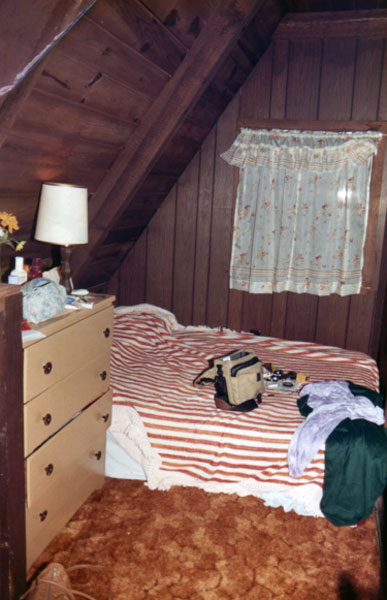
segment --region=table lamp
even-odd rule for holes
[[[53,183],[44,183],[42,187],[35,234],[35,239],[62,246],[61,251],[61,273],[67,293],[71,293],[73,289],[70,267],[71,250],[73,245],[84,244],[88,243],[88,195],[87,188],[79,187],[71,184]]]

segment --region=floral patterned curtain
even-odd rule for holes
[[[373,156],[377,151],[377,145],[383,134],[372,132],[357,132],[345,133],[314,131],[264,130],[242,129],[232,146],[221,156],[227,162],[240,168],[240,178],[237,195],[230,274],[230,284],[232,288],[253,293],[267,293],[287,291],[315,294],[321,296],[335,293],[343,296],[360,292],[362,279],[363,253],[366,234],[369,203],[369,190]]]

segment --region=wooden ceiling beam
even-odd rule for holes
[[[113,225],[125,209],[151,169],[165,143],[169,141],[189,111],[209,84],[214,73],[245,26],[259,10],[265,0],[220,0],[215,10],[183,61],[148,112],[98,189],[90,206],[89,221],[89,243],[86,250],[84,246],[74,249],[72,270],[75,281],[81,277],[96,248],[104,239]]]
[[[3,104],[1,99],[0,102],[0,149],[7,138],[19,111],[26,101],[39,78],[44,68],[45,63],[47,60],[47,56],[45,56],[37,67],[25,77],[23,81],[12,90],[12,92],[3,97]]]
[[[325,38],[346,38],[350,37],[385,38],[387,29],[387,9],[374,9],[370,10],[342,11],[328,12],[288,13],[280,23],[273,36],[274,39],[299,39],[316,38],[320,37]]]
[[[0,4],[0,33],[2,60],[2,66],[0,76],[0,98],[4,99],[25,77],[93,4],[97,0],[69,0],[65,2],[61,0],[36,0],[30,3],[23,0],[3,0]]]
[[[65,4],[60,0],[42,0],[32,3],[27,3],[23,0],[3,0],[0,4],[0,35],[2,55],[2,67],[0,73],[0,127],[10,129],[22,107],[36,84],[43,70],[49,52],[57,42],[93,4],[96,0],[72,0]],[[0,149],[6,138],[6,133],[0,134]],[[11,18],[11,14],[18,15],[18,18]]]
[[[121,37],[109,30],[105,25],[94,19],[90,18],[90,16],[86,16],[85,20],[92,24],[96,27],[104,32],[106,36],[110,37],[122,46],[138,60],[144,64],[144,69],[147,64],[151,69],[155,69],[159,70],[161,74],[169,79],[171,76],[170,72],[165,69],[155,62],[151,60],[137,49],[130,45],[130,43]]]
[[[153,20],[154,19],[159,25],[163,30],[168,37],[173,41],[173,43],[177,44],[184,53],[185,54],[189,47],[181,40],[177,37],[173,31],[161,21],[159,17],[144,4],[138,0],[135,0],[135,3],[148,13],[149,17]]]

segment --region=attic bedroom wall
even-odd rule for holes
[[[150,223],[111,282],[110,288],[116,291],[120,305],[147,302],[161,306],[174,312],[181,323],[228,327],[239,330],[259,330],[261,334],[322,343],[368,352],[375,356],[377,352],[385,278],[380,272],[380,260],[385,220],[385,191],[380,212],[374,279],[370,292],[363,296],[341,297],[336,295],[320,298],[312,295],[287,293],[268,295],[255,295],[228,289],[232,220],[232,209],[235,190],[234,171],[218,156],[230,145],[236,134],[239,119],[366,120],[387,120],[387,48],[385,40],[380,38],[357,39],[345,36],[327,37],[318,31],[303,32],[303,38],[277,31],[272,43],[246,83],[223,114],[201,148]],[[384,179],[386,183],[387,164],[384,166]]]

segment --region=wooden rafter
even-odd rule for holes
[[[95,0],[69,0],[65,3],[61,0],[40,0],[30,3],[23,0],[3,0],[0,4],[0,34],[2,53],[2,67],[0,77],[0,95],[1,101],[12,91],[66,33],[90,7],[94,4]],[[12,19],[11,15],[18,15]],[[19,43],[22,38],[23,44]]]
[[[361,37],[378,38],[386,36],[387,26],[387,9],[375,9],[373,10],[347,11],[328,12],[288,13],[284,18],[275,32],[273,38],[276,39],[287,39],[294,38],[303,39],[320,37],[329,38]]]
[[[3,104],[0,109],[0,149],[7,138],[9,129],[10,131],[18,113],[21,109],[31,92],[40,76],[47,58],[46,55],[41,61],[24,79],[21,83],[14,88],[11,93],[7,95]]]
[[[112,167],[97,191],[90,206],[89,227],[89,242],[86,252],[83,246],[74,250],[73,257],[73,274],[75,279],[79,279],[99,244],[103,242],[110,228],[114,224],[130,202],[153,165],[165,143],[170,140],[187,113],[208,85],[213,74],[244,27],[258,11],[264,0],[221,0],[211,17],[174,75],[146,115],[139,127]]]
[[[23,0],[4,0],[0,5],[0,37],[3,44],[2,67],[0,75],[0,126],[3,130],[0,136],[0,148],[6,139],[6,133],[4,129],[11,128],[18,114],[38,80],[44,67],[44,63],[51,49],[57,42],[95,2],[95,0],[74,0],[65,4],[59,0],[43,0],[27,6]],[[23,16],[17,19],[10,19],[8,14],[12,12]],[[20,39],[24,39],[24,44],[20,45]],[[33,20],[29,11],[33,11]]]

